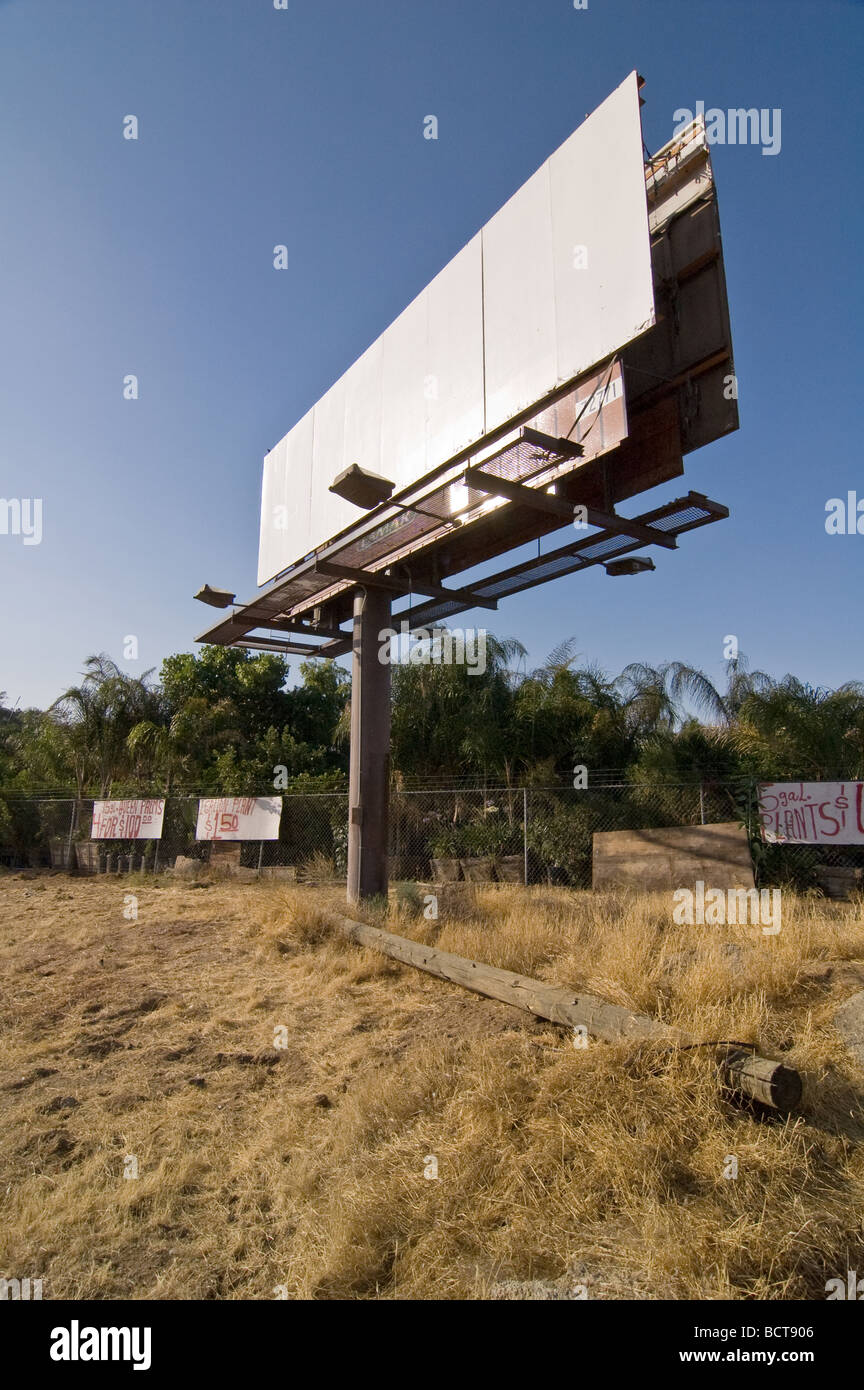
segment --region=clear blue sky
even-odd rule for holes
[[[864,676],[860,637],[863,536],[827,536],[825,501],[864,488],[861,434],[862,67],[864,7],[852,0],[593,0],[580,12],[567,0],[290,0],[284,12],[267,0],[0,0],[0,497],[43,498],[42,544],[0,534],[0,688],[22,705],[47,703],[76,678],[86,655],[103,649],[119,660],[126,634],[140,641],[135,673],[192,644],[211,612],[190,597],[204,580],[252,598],[255,586],[261,459],[269,449],[520,184],[634,66],[645,76],[644,135],[651,152],[670,137],[679,106],[782,108],[782,151],[772,158],[756,147],[714,146],[740,396],[741,431],[687,458],[685,478],[647,495],[645,506],[693,487],[730,505],[732,517],[656,557],[656,574],[612,581],[601,569],[510,599],[491,619],[497,633],[522,639],[533,665],[571,634],[586,657],[615,672],[631,660],[687,659],[721,678],[723,636],[734,632],[754,665],[828,686]],[[273,270],[275,244],[288,245],[292,268]],[[126,114],[140,118],[138,142],[121,138]],[[138,375],[140,399],[123,400],[123,376]],[[423,140],[423,116],[438,115],[439,140]]]

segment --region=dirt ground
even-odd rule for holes
[[[837,1038],[831,1022],[837,1003],[864,986],[864,928],[859,907],[798,901],[784,916],[784,933],[770,940],[738,928],[696,945],[650,900],[619,904],[561,890],[479,890],[453,915],[431,924],[410,900],[368,920],[489,962],[594,991],[710,1037],[744,1038],[805,1071],[807,1088],[801,1114],[777,1118],[747,1112],[720,1092],[704,1054],[682,1053],[662,1061],[624,1045],[575,1048],[565,1031],[360,949],[329,931],[325,909],[344,907],[339,889],[158,879],[78,879],[42,872],[0,877],[0,1276],[43,1278],[44,1298],[821,1298],[827,1280],[864,1266],[864,1077]]]

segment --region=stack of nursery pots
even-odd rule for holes
[[[523,854],[519,850],[522,837],[522,827],[507,820],[496,807],[486,807],[482,818],[462,823],[452,823],[442,827],[430,837],[430,857],[434,881],[441,883],[454,882],[462,878],[469,882],[480,883],[498,881],[512,883],[522,882],[524,874]]]

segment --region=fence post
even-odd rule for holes
[[[751,858],[755,858],[753,854],[754,830],[754,802],[759,803],[756,794],[756,779],[750,778],[748,785],[747,828],[748,843],[751,853]],[[754,881],[757,887],[761,889],[761,861],[754,862]]]
[[[523,880],[524,886],[528,886],[528,794],[527,787],[523,787]]]
[[[74,830],[75,830],[77,801],[73,799],[71,806],[70,824],[67,842],[66,863],[66,869],[67,873],[71,872],[72,847]]]
[[[260,880],[261,874],[264,841],[262,838],[259,843],[259,851],[257,875]]]

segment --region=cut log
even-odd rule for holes
[[[585,1029],[588,1034],[606,1041],[630,1040],[653,1043],[677,1050],[703,1047],[699,1041],[680,1030],[587,993],[565,989],[449,953],[336,914],[332,919],[340,932],[348,938],[399,961],[483,995],[517,1007],[564,1027]],[[777,1110],[790,1110],[798,1104],[803,1089],[799,1073],[777,1062],[754,1054],[738,1044],[709,1044],[704,1044],[705,1050],[713,1053],[723,1082],[732,1090]]]

